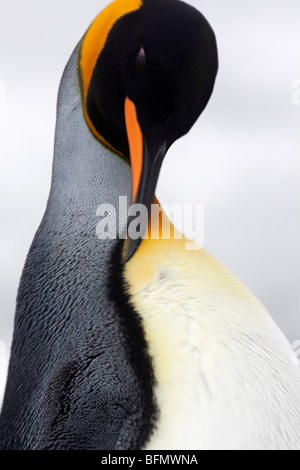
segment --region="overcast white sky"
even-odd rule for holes
[[[219,46],[220,70],[214,95],[207,109],[191,133],[172,148],[164,164],[157,193],[159,199],[167,203],[181,202],[205,204],[205,247],[237,275],[265,305],[291,342],[300,338],[300,104],[292,85],[300,78],[300,1],[295,0],[198,0],[188,2],[202,11],[215,29]],[[57,90],[63,69],[73,49],[92,20],[108,2],[104,0],[53,0],[47,3],[36,0],[0,0],[0,192],[1,241],[0,302],[0,370],[4,354],[4,343],[8,351],[12,332],[16,293],[26,254],[44,211],[50,184]]]

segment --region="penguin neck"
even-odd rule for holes
[[[137,251],[129,262],[124,266],[124,276],[130,287],[131,294],[135,296],[137,292],[143,289],[144,283],[148,280],[153,279],[156,275],[155,271],[156,267],[152,262],[144,262],[145,259],[149,260],[153,254],[157,262],[163,262],[164,256],[172,250],[182,250],[187,240],[183,234],[176,229],[164,211],[159,201],[155,196],[153,204],[156,209],[152,209],[146,234]],[[123,247],[126,249],[126,245]]]
[[[79,212],[85,211],[88,218],[92,212],[96,215],[97,207],[101,204],[110,204],[117,207],[119,195],[130,196],[130,167],[123,159],[101,144],[93,135],[89,129],[84,116],[80,84],[78,72],[78,64],[79,44],[72,55],[65,69],[60,86],[58,98],[57,115],[54,155],[51,190],[47,209],[65,213],[69,207],[71,212],[76,208]]]

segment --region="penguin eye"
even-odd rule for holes
[[[137,72],[141,74],[145,71],[146,65],[146,57],[144,48],[142,46],[139,51],[137,55],[135,65]]]

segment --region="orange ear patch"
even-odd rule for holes
[[[140,9],[143,3],[142,0],[115,0],[105,8],[95,19],[87,31],[82,41],[79,62],[82,86],[84,112],[85,118],[90,129],[96,138],[115,151],[98,132],[89,118],[86,107],[86,103],[88,91],[94,68],[95,68],[98,58],[104,47],[108,36],[113,26],[122,16]]]

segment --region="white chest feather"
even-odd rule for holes
[[[300,449],[300,378],[299,367],[293,361],[289,344],[263,307],[235,277],[203,250],[197,253],[181,252],[179,244],[172,240],[173,246],[156,252],[150,241],[142,250],[139,258],[127,268],[126,276],[129,283],[132,302],[142,318],[156,380],[156,399],[160,414],[156,428],[147,446],[147,450],[224,449]]]

